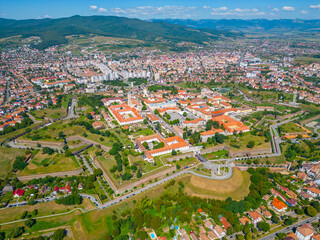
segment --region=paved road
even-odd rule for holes
[[[76,97],[75,99],[74,97],[71,102],[71,105],[68,109],[68,113],[66,118],[65,119],[77,118],[79,116],[75,115],[75,108],[77,101]]]
[[[320,214],[316,215],[318,216],[308,218],[304,220],[302,220],[288,227],[271,234],[264,237],[259,240],[271,240],[275,239],[278,233],[287,233],[292,232],[295,228],[304,224],[309,224],[313,222],[318,220],[320,216]]]
[[[239,89],[238,88],[238,92],[244,97],[247,102],[252,102],[253,100],[247,97],[245,93]]]
[[[90,173],[91,174],[93,174],[93,170],[90,165],[87,161],[87,159],[81,154],[79,154],[79,157],[83,160],[84,164]]]

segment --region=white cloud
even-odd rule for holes
[[[44,18],[50,18],[52,17],[48,15],[44,15],[43,19]]]
[[[6,16],[8,14],[5,13],[1,13],[1,16]]]
[[[310,8],[313,9],[320,9],[320,4],[316,5],[310,5]]]
[[[238,17],[255,16],[260,16],[265,15],[265,13],[260,11],[256,8],[250,9],[246,9],[236,8],[232,10],[225,7],[220,7],[222,8],[216,8],[212,9],[213,11],[209,14],[217,16],[233,16]]]
[[[279,12],[279,9],[277,8],[273,8],[272,11],[275,12]]]
[[[287,11],[295,11],[295,8],[290,6],[284,6],[282,9],[282,10]]]
[[[226,7],[221,7],[217,9],[220,9],[218,10],[225,11],[229,9]]]
[[[90,10],[97,10],[99,8],[95,5],[91,5],[90,8]]]
[[[109,9],[108,13],[114,14],[118,16],[134,17],[138,17],[144,16],[144,18],[185,18],[189,18],[196,17],[197,11],[193,11],[198,8],[197,7],[193,7],[175,6],[166,5],[166,6],[157,7],[153,6],[140,6],[133,8],[113,8]],[[211,8],[209,7],[205,6],[207,7],[205,8]]]
[[[204,6],[201,8],[206,9],[210,9],[210,7],[208,6]]]
[[[299,13],[304,14],[308,14],[309,12],[305,10],[303,10]]]
[[[108,10],[104,8],[99,8],[98,11],[102,13],[108,12]]]

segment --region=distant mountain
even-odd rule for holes
[[[267,33],[282,34],[298,32],[320,32],[320,20],[311,20],[289,19],[268,20],[264,19],[241,20],[239,19],[223,19],[219,20],[211,19],[202,19],[198,20],[186,19],[153,19],[152,22],[164,21],[168,23],[174,24],[183,25],[187,27],[198,29],[209,29],[229,31],[235,32],[252,33]]]
[[[75,16],[67,18],[32,20],[18,20],[0,19],[0,38],[11,37],[9,36],[23,35],[21,37],[40,36],[43,41],[37,48],[44,48],[53,45],[67,42],[65,36],[69,35],[80,34],[88,35],[89,34],[94,34],[106,36],[137,39],[144,40],[155,40],[160,38],[168,40],[177,41],[206,42],[221,37],[233,37],[238,35],[224,31],[215,31],[211,30],[207,31],[199,29],[195,29],[184,26],[169,23],[161,21],[152,22],[148,21],[144,21],[137,19],[131,19],[122,17],[106,16],[91,16],[87,17],[81,16]]]

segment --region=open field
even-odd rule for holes
[[[56,119],[67,116],[66,115],[66,109],[60,108],[56,109],[47,109],[39,110],[32,112],[31,111],[31,115],[35,117],[38,120],[42,120],[46,117],[47,118]]]
[[[121,215],[121,213],[125,212],[129,209],[135,209],[135,204],[145,197],[151,198],[155,200],[165,193],[173,193],[178,191],[180,185],[176,182],[182,181],[187,187],[187,183],[192,176],[188,175],[184,175],[175,179],[176,184],[167,189],[163,187],[169,183],[162,184],[133,197],[108,208],[101,210],[96,210],[81,214],[79,211],[75,211],[67,215],[52,217],[45,219],[39,219],[35,225],[29,231],[39,231],[62,226],[70,226],[74,235],[74,239],[104,239],[106,235],[111,234],[114,229],[111,217],[115,211],[117,215]],[[234,192],[240,197],[240,190],[245,191],[241,193],[241,199],[249,190],[245,183],[250,184],[249,178],[249,174],[245,172],[236,171],[234,177],[230,179],[232,181],[220,181],[224,186],[231,185],[227,190],[232,190],[232,187],[236,188],[238,178],[242,178],[242,184],[238,185],[239,189]],[[24,226],[23,222],[18,224],[7,225],[2,227],[3,230],[17,226]],[[218,190],[222,188],[219,184],[215,184],[214,187]],[[39,213],[43,212],[38,205],[32,206],[39,209]],[[203,183],[208,185],[207,180],[203,180]],[[44,206],[48,206],[48,203],[44,203]],[[73,206],[68,209],[73,209]]]
[[[66,158],[64,154],[58,154],[56,153],[52,155],[44,154],[43,155],[42,151],[37,153],[26,168],[22,171],[20,175],[23,176],[27,175],[40,174],[58,172],[65,171],[69,171],[77,169],[80,167],[74,157],[67,157]]]
[[[299,58],[295,58],[295,62],[297,63],[304,64],[319,63],[320,63],[320,58],[306,57],[297,57]]]
[[[244,132],[243,136],[236,136],[230,135],[228,140],[227,138],[226,142],[225,140],[225,144],[235,150],[238,149],[240,150],[245,149],[249,149],[247,146],[250,141],[254,141],[255,143],[254,147],[250,149],[254,150],[267,148],[271,146],[270,143],[265,141],[266,138],[263,136],[256,136],[252,134],[249,132],[245,133]]]
[[[18,156],[21,155],[25,155],[25,153],[26,151],[22,149],[16,149],[10,148],[0,147],[0,178],[4,178],[8,172],[9,172],[12,161]]]
[[[83,127],[77,125],[69,126],[69,124],[67,124],[71,121],[66,121],[60,122],[62,121],[58,121],[48,126],[42,128],[38,130],[35,130],[28,134],[22,137],[24,139],[34,139],[42,141],[48,141],[61,142],[64,140],[60,138],[59,137],[59,132],[63,132],[63,134],[67,137],[81,134],[85,131]]]
[[[243,171],[243,172],[235,168],[234,169],[233,176],[227,180],[212,180],[203,178],[196,176],[189,176],[186,182],[186,193],[193,196],[223,200],[229,197],[235,200],[241,200],[248,195],[249,191],[250,181],[250,177],[249,173]]]
[[[306,131],[294,123],[293,122],[289,122],[289,123],[284,124],[279,127],[281,131],[281,132],[285,133],[298,132],[304,132]]]
[[[21,216],[24,211],[28,211],[30,213],[35,209],[39,210],[38,211],[37,217],[43,216],[60,213],[66,212],[75,207],[73,206],[72,207],[68,206],[62,205],[57,204],[53,201],[48,202],[44,203],[39,203],[35,205],[30,206],[30,205],[23,206],[11,208],[4,208],[0,210],[0,223],[8,222],[11,221],[20,220]],[[81,205],[77,205],[75,206],[76,208],[80,208],[87,209],[89,210],[94,208],[90,200],[84,198],[82,203]]]

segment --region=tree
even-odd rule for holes
[[[258,226],[259,229],[265,232],[268,232],[270,229],[270,225],[266,222],[259,222],[257,226]]]
[[[92,120],[93,118],[91,114],[89,113],[86,114],[87,119]]]
[[[147,142],[143,142],[142,145],[147,149],[149,149],[149,146]]]
[[[100,168],[98,169],[94,169],[94,175],[97,176],[101,176],[103,173],[101,169]]]
[[[187,112],[184,112],[183,115],[185,117],[187,117]]]
[[[252,140],[248,142],[247,147],[249,148],[253,148],[255,144],[256,143]]]
[[[60,139],[64,139],[65,137],[64,133],[61,131],[60,131],[58,135],[58,136]]]
[[[278,216],[275,214],[273,214],[271,219],[273,223],[279,223],[279,221],[280,221]]]
[[[28,211],[24,211],[21,216],[21,219],[25,219],[27,217],[28,213]]]
[[[160,228],[161,222],[161,221],[160,217],[156,216],[152,218],[150,226],[151,228],[156,230]]]
[[[36,220],[34,219],[27,219],[29,220],[25,221],[25,226],[28,226],[26,227],[31,228],[36,222]]]
[[[6,234],[6,238],[16,238],[22,235],[25,231],[23,227],[14,227],[16,228],[9,229]]]
[[[310,206],[307,206],[306,209],[306,214],[312,217],[316,216],[317,215],[317,211],[314,207]]]
[[[142,176],[142,175],[141,171],[138,171],[137,176],[137,178],[141,178]]]
[[[4,232],[0,232],[0,240],[4,240],[5,238],[5,233]]]
[[[176,154],[178,153],[174,150],[172,150],[172,154],[171,152],[172,156],[178,155]]]
[[[54,150],[48,147],[44,147],[43,149],[43,153],[45,154],[52,155],[54,152]]]
[[[58,229],[53,233],[52,238],[54,240],[62,240],[65,236],[66,234],[65,229]]]

